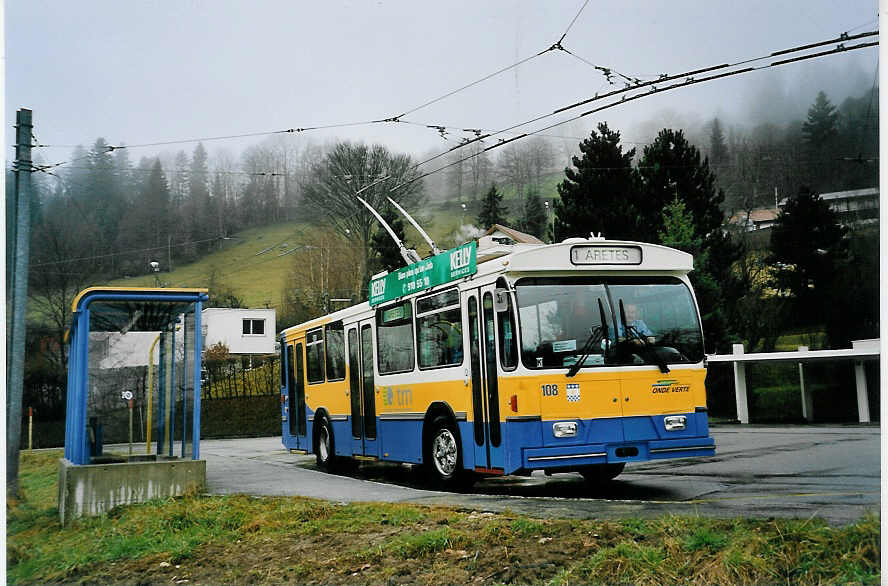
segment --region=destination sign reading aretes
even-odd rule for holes
[[[571,262],[576,265],[637,265],[642,263],[642,252],[640,247],[632,246],[597,245],[579,245],[571,248]]]
[[[477,258],[476,243],[473,241],[389,273],[370,282],[369,305],[374,306],[407,295],[428,289],[435,286],[457,280],[473,274],[477,271]]]

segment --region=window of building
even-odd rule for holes
[[[410,371],[414,367],[413,313],[410,300],[384,308],[378,309],[376,314],[378,363],[380,374],[387,374]]]
[[[306,337],[307,369],[307,376],[309,383],[319,383],[324,382],[324,343],[322,329],[319,328],[315,330],[307,332]]]
[[[265,335],[265,319],[256,319],[244,318],[242,321],[242,335]]]
[[[452,289],[417,300],[417,325],[420,368],[430,368],[463,364],[463,343],[461,313],[458,290]]]
[[[344,333],[343,323],[339,321],[326,325],[325,330],[327,381],[333,381],[344,380],[345,376],[345,356]]]

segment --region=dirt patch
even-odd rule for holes
[[[451,510],[434,510],[427,520],[394,527],[375,525],[359,531],[309,535],[286,533],[272,537],[248,538],[224,545],[210,545],[199,548],[187,559],[177,560],[168,556],[154,556],[93,569],[71,578],[88,581],[109,581],[146,584],[173,583],[192,584],[297,582],[306,584],[369,583],[409,584],[414,583],[536,583],[551,580],[577,559],[610,544],[611,540],[563,521],[529,521],[516,517],[475,513],[455,517]]]

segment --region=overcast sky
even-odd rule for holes
[[[518,1],[352,1],[192,0],[134,1],[6,0],[6,141],[11,144],[16,108],[33,109],[36,137],[43,144],[89,146],[99,135],[111,144],[137,144],[376,120],[397,115],[548,48],[564,34],[584,0]],[[447,142],[423,124],[499,130],[612,88],[600,72],[578,58],[641,79],[766,55],[781,49],[877,29],[877,0],[711,0],[589,1],[567,33],[562,45],[577,57],[558,51],[547,53],[492,79],[404,117],[420,126],[388,123],[303,133],[320,143],[334,138],[383,143],[393,149],[417,154],[456,143],[465,133],[450,133]],[[873,85],[879,51],[869,48],[681,89],[632,102],[549,132],[569,136],[584,134],[602,119],[623,133],[624,140],[643,140],[649,121],[702,122],[718,114],[730,122],[803,114],[820,88],[836,103]],[[222,147],[235,152],[259,139],[206,142],[211,153]],[[40,150],[44,161],[61,161],[71,154],[67,148]],[[161,149],[144,148],[131,151],[132,161]],[[163,148],[192,152],[194,143]]]

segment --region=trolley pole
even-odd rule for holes
[[[32,112],[26,108],[17,111],[14,209],[16,217],[14,247],[12,258],[12,315],[8,322],[11,332],[7,349],[7,451],[7,497],[17,498],[18,494],[18,477],[21,436],[23,381],[26,334],[26,311],[29,264],[29,250],[31,179]]]

